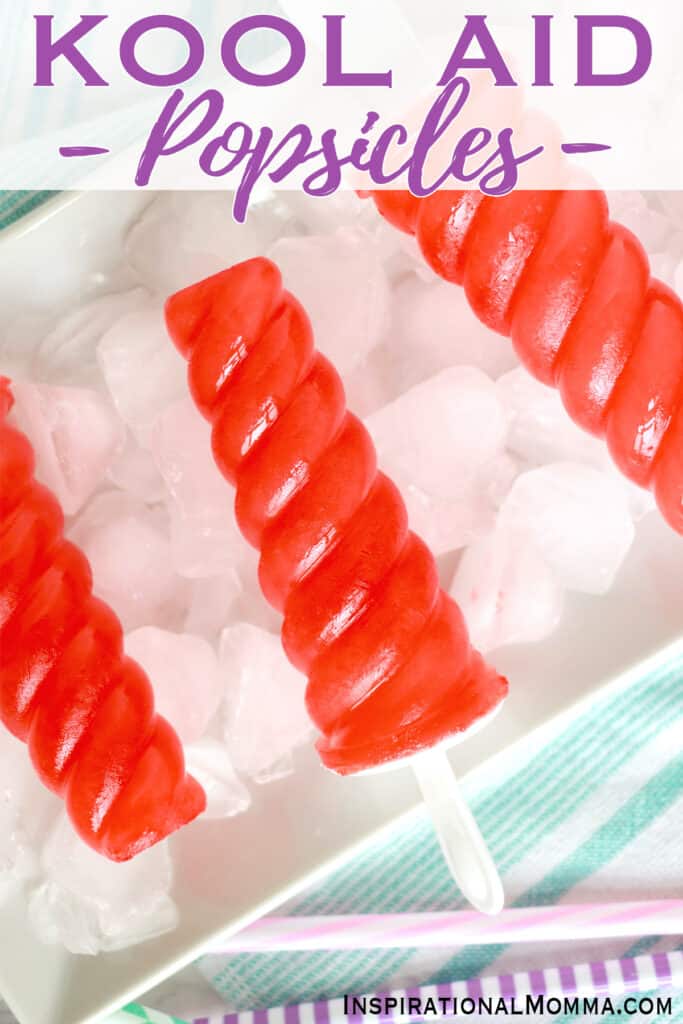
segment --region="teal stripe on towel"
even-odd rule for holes
[[[58,193],[51,191],[0,191],[0,231],[14,223],[44,203]]]

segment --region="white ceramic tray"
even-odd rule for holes
[[[404,770],[344,781],[322,771],[312,750],[298,757],[294,775],[265,787],[257,787],[250,811],[230,821],[197,823],[171,841],[177,878],[174,894],[180,910],[180,926],[172,933],[128,951],[92,958],[75,956],[39,943],[29,930],[21,895],[0,907],[0,991],[22,1024],[91,1024],[193,960],[214,939],[234,931],[324,875],[388,825],[417,807],[418,793],[410,771]],[[670,656],[670,645],[680,646],[683,635],[683,543],[652,514],[639,525],[637,541],[608,599],[569,600],[560,630],[543,644],[504,651],[494,659],[511,680],[511,695],[493,727],[483,731],[452,753],[459,772],[476,781],[494,773],[512,747],[543,742],[552,726],[591,702],[601,688],[622,686],[629,673],[645,671],[644,661]],[[77,299],[117,259],[125,229],[150,197],[131,193],[63,195],[0,236],[0,330],[16,313],[52,308]]]

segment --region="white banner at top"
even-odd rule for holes
[[[420,195],[442,188],[478,188],[495,196],[517,188],[584,187],[591,182],[608,189],[683,189],[683,137],[679,105],[683,97],[683,8],[678,4],[624,0],[536,2],[529,0],[371,0],[154,0],[0,0],[0,188],[183,188],[236,190],[238,220],[261,189],[302,188],[314,195],[327,196],[339,188],[407,188]]]

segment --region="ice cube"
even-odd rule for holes
[[[122,425],[105,397],[90,389],[52,386],[16,380],[11,387],[16,400],[13,415],[16,423],[30,438],[36,454],[36,474],[39,480],[54,492],[67,515],[75,514],[95,491],[124,442],[125,434]]]
[[[108,479],[118,487],[147,504],[154,504],[163,500],[166,493],[165,485],[152,454],[140,445],[131,431],[127,431],[125,445],[112,463],[107,473]]]
[[[683,229],[683,193],[679,191],[660,191],[659,196],[663,208],[668,217]]]
[[[678,260],[674,275],[674,288],[678,295],[683,295],[683,260]]]
[[[462,490],[456,498],[438,498],[426,493],[410,482],[406,476],[395,474],[394,481],[400,490],[407,509],[410,528],[423,539],[436,557],[461,548],[494,527],[496,515],[495,505],[483,480],[476,480]]]
[[[240,569],[240,578],[244,588],[243,592],[237,603],[235,621],[248,622],[279,637],[281,631],[282,617],[266,600],[259,585],[258,576],[259,554],[253,549],[249,547],[246,559]]]
[[[219,674],[216,652],[204,638],[185,633],[179,634],[149,626],[127,633],[125,640],[125,652],[140,664],[147,674],[153,686],[157,711],[171,723],[179,735],[182,742],[188,744],[198,741],[203,735],[220,702],[223,687]]]
[[[463,290],[443,281],[424,281],[412,273],[397,288],[393,298],[391,329],[391,346],[397,390],[402,392],[436,374],[447,367],[466,365],[478,368],[494,379],[519,364],[510,342],[481,324],[469,307]]]
[[[583,462],[614,477],[626,495],[633,520],[637,521],[656,506],[650,493],[627,480],[616,468],[603,441],[587,433],[573,423],[557,391],[542,384],[521,367],[501,377],[497,384],[499,396],[506,410],[508,421],[507,449],[519,459],[531,465],[541,465],[556,461],[570,461]]]
[[[170,532],[173,563],[179,575],[191,580],[202,579],[212,576],[225,575],[242,562],[242,547],[247,546],[235,525],[233,508],[229,505],[221,515],[217,506],[207,505],[206,509],[196,512],[185,513],[175,505],[171,509]]]
[[[231,569],[226,574],[193,581],[191,585],[191,593],[188,611],[184,624],[184,631],[202,636],[210,640],[217,638],[222,629],[226,627],[235,616],[237,605],[244,592],[242,580],[235,569]]]
[[[301,190],[292,189],[287,191],[280,196],[286,204],[294,220],[304,228],[306,232],[314,235],[332,232],[338,228],[354,223],[363,217],[365,204],[360,201],[354,190],[341,189],[332,195],[324,197],[309,196]]]
[[[226,687],[224,734],[226,744],[236,770],[260,783],[279,777],[291,770],[291,752],[311,738],[312,726],[307,714],[304,700],[306,679],[287,662],[278,637],[248,623],[240,623],[223,630],[220,645],[220,664]]]
[[[125,241],[125,255],[141,282],[152,291],[165,298],[172,293],[243,260],[265,253],[274,240],[282,235],[291,214],[279,199],[252,205],[246,224],[237,224],[232,215],[230,194],[222,191],[215,192],[186,192],[162,194],[150,205],[130,231]]]
[[[601,463],[596,460],[596,467],[600,469],[613,479],[616,484],[620,487],[625,498],[633,521],[637,523],[647,514],[656,509],[656,501],[652,492],[627,479],[612,460],[606,447],[603,447]]]
[[[188,397],[184,397],[171,405],[158,416],[151,431],[151,451],[171,496],[184,512],[198,512],[206,504],[221,504],[221,513],[230,503],[231,488],[218,470],[212,457],[210,425],[206,422]]]
[[[521,461],[505,451],[493,459],[487,467],[484,481],[486,495],[496,508],[500,506],[509,493],[516,479],[525,467]]]
[[[540,641],[550,634],[560,621],[563,602],[563,591],[556,576],[536,548],[532,540],[514,535],[511,531],[499,529],[469,546],[463,554],[455,573],[450,592],[461,608],[467,622],[473,644],[484,652],[506,645]]]
[[[35,874],[38,866],[37,852],[52,824],[60,806],[58,799],[40,784],[31,763],[26,746],[4,729],[0,729],[0,898],[16,885],[22,883]]]
[[[210,737],[207,737],[187,747],[185,753],[188,770],[202,786],[207,798],[207,806],[204,816],[210,819],[232,817],[245,811],[251,803],[251,796],[248,790],[238,777],[233,766],[225,743]]]
[[[345,227],[330,235],[281,238],[268,253],[281,269],[285,285],[304,306],[312,322],[317,348],[331,360],[343,377],[349,374],[361,364],[373,347],[381,342],[387,330],[390,317],[390,288],[377,246],[371,234],[357,228]]]
[[[185,613],[188,599],[186,582],[179,578],[173,568],[167,527],[160,509],[151,509],[122,492],[107,492],[93,500],[70,529],[70,536],[85,552],[92,565],[95,593],[110,604],[119,616],[126,630],[153,623],[173,628]]]
[[[72,384],[93,384],[98,376],[94,355],[98,344],[106,332],[120,320],[148,303],[149,295],[143,288],[137,288],[115,294],[106,294],[66,313],[44,337],[36,349],[33,364],[36,374],[42,377],[59,375],[60,382]]]
[[[247,545],[237,528],[234,511],[234,492],[215,466],[211,452],[210,427],[197,411],[190,400],[186,398],[173,404],[157,419],[150,433],[150,444],[155,459],[173,501],[171,509],[171,540],[174,563],[179,573],[192,579],[225,574],[240,564],[246,553]]]
[[[391,286],[395,289],[410,275],[415,275],[418,279],[431,283],[441,280],[426,262],[415,237],[398,231],[382,218],[378,217],[373,203],[369,202],[362,205],[364,211],[361,224],[371,231],[380,252]]]
[[[36,932],[44,943],[64,945],[71,953],[90,955],[121,949],[156,937],[174,928],[178,919],[177,910],[169,894],[172,881],[172,868],[167,843],[158,844],[125,864],[113,863],[92,850],[78,838],[66,816],[62,815],[43,851],[42,864],[46,879],[30,896],[29,917]]]
[[[509,426],[506,444],[508,450],[518,457],[533,465],[541,465],[551,461],[569,460],[600,464],[604,462],[604,443],[584,431],[573,422],[563,405],[559,392],[535,380],[525,369],[520,367],[501,377],[497,383],[497,393],[506,411]]]
[[[401,481],[410,480],[415,487],[433,497],[461,501],[489,463],[502,453],[506,429],[505,415],[494,384],[483,372],[473,367],[464,366],[447,369],[416,386],[366,420],[366,424],[376,444],[381,468]]]
[[[344,379],[344,384],[348,408],[356,415],[362,418],[368,417],[399,395],[393,377],[393,350],[391,344],[380,344],[371,351],[363,362]]]
[[[157,303],[150,303],[140,310],[122,318],[105,334],[98,348],[97,355],[108,389],[121,416],[132,429],[143,444],[147,444],[149,431],[156,417],[169,405],[186,392],[186,364],[170,340],[165,327],[162,306]]]
[[[680,294],[681,276],[681,265],[680,258],[683,251],[683,232],[679,232],[671,238],[664,252],[655,253],[650,256],[650,267],[652,276],[664,282]]]
[[[34,374],[34,356],[41,339],[50,328],[51,321],[44,314],[25,309],[18,315],[9,317],[3,308],[3,321],[0,325],[0,364],[3,374],[12,378],[32,378]]]
[[[618,571],[632,544],[634,528],[624,490],[614,477],[586,465],[570,462],[558,462],[520,474],[501,508],[499,521],[502,527],[534,543],[540,554],[554,571],[562,585],[570,589],[593,594],[603,594],[610,588]]]
[[[0,901],[17,885],[30,878],[36,869],[36,858],[20,819],[19,809],[15,806],[7,789],[0,785]]]
[[[510,490],[515,479],[520,471],[520,464],[504,451],[488,462],[478,476],[464,484],[459,495],[454,498],[439,498],[427,493],[414,485],[406,474],[401,471],[395,473],[393,478],[400,490],[408,512],[410,528],[424,540],[436,556],[459,550],[493,530],[496,521],[498,508]]]
[[[671,221],[648,201],[647,194],[635,190],[610,192],[608,196],[611,218],[625,226],[636,235],[649,254],[657,252],[666,247],[668,238],[672,231]]]

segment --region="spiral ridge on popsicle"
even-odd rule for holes
[[[506,693],[506,684],[471,647],[460,610],[440,588],[433,557],[420,539],[409,531],[405,506],[394,484],[377,469],[375,449],[362,423],[347,410],[343,385],[333,366],[315,350],[310,322],[298,301],[283,289],[279,271],[271,261],[259,257],[173,295],[166,307],[167,326],[176,346],[188,361],[189,388],[200,411],[212,425],[213,453],[220,471],[236,488],[236,516],[245,538],[260,551],[259,578],[266,599],[283,614],[282,641],[290,661],[308,676],[307,707],[322,736],[317,747],[326,766],[346,775],[415,753],[461,731],[493,709]]]
[[[205,807],[205,795],[196,781],[186,774],[181,743],[170,725],[154,712],[153,690],[143,670],[123,653],[123,629],[115,613],[92,593],[92,574],[85,555],[63,537],[63,514],[54,495],[34,479],[34,455],[29,439],[6,421],[12,402],[8,379],[0,377],[0,719],[14,735],[27,744],[34,766],[44,784],[62,798],[76,830],[89,845],[112,860],[126,861],[195,818]]]
[[[380,213],[396,227],[416,237],[426,261],[443,279],[462,285],[474,313],[493,330],[510,337],[523,364],[543,383],[558,388],[569,415],[580,427],[606,440],[614,462],[631,481],[652,490],[663,516],[676,531],[683,534],[683,303],[666,285],[650,277],[649,260],[635,235],[609,218],[606,196],[600,191],[518,191],[497,199],[472,191],[442,191],[421,200],[404,191],[374,191],[371,195]]]

